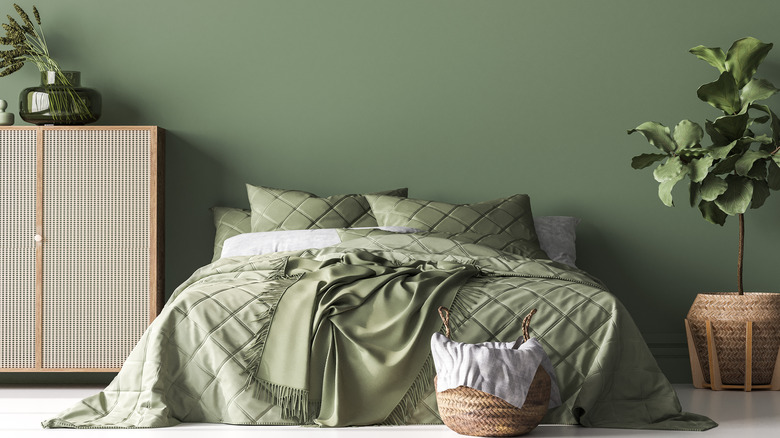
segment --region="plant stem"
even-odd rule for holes
[[[744,214],[739,214],[739,239],[737,276],[738,278],[738,295],[744,295],[743,284],[743,266],[744,244]]]

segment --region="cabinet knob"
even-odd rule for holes
[[[44,239],[43,238],[40,234],[36,234],[34,237],[34,239],[36,242],[40,242]]]

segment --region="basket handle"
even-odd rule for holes
[[[530,321],[533,316],[537,311],[534,307],[523,320],[522,325],[522,335],[515,343],[512,347],[512,349],[517,349],[523,343],[530,339],[529,331]],[[439,306],[438,311],[440,318],[441,318],[445,328],[445,337],[450,338],[451,333],[449,325],[450,312],[449,309],[443,306]]]
[[[450,313],[449,309],[443,306],[439,306],[438,311],[440,318],[441,318],[445,328],[445,337],[450,338],[451,333],[449,325],[449,321]]]
[[[537,309],[532,309],[527,316],[523,319],[522,326],[522,333],[523,331],[522,337],[518,338],[514,345],[513,344],[512,349],[518,349],[522,344],[530,339],[529,332],[530,321],[532,317],[537,311]]]

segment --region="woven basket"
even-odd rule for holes
[[[708,351],[707,322],[709,322],[712,345],[717,355],[717,362],[721,384],[744,386],[770,385],[772,379],[780,345],[780,294],[768,293],[748,293],[741,295],[734,293],[709,293],[697,295],[687,317],[691,337],[704,379],[709,387],[713,382],[710,373],[712,367],[709,361],[712,352]],[[749,369],[746,365],[746,361],[753,364]],[[750,376],[750,381],[746,382],[746,376]]]
[[[532,381],[525,401],[522,407],[518,408],[502,399],[491,394],[464,386],[435,393],[440,415],[444,424],[459,434],[475,436],[516,436],[528,433],[537,426],[547,412],[551,393],[551,380],[549,374],[539,365]],[[528,341],[528,328],[531,318],[536,311],[534,308],[523,321],[523,342]],[[450,338],[449,319],[449,312],[441,307],[439,311],[445,324],[446,336]],[[522,343],[519,339],[515,345],[515,349]]]

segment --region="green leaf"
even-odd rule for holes
[[[725,174],[734,171],[734,166],[736,162],[740,157],[739,155],[732,155],[722,160],[718,163],[714,167],[711,172],[716,175]]]
[[[710,155],[708,150],[700,147],[694,147],[696,148],[681,149],[678,154],[683,160],[685,163],[685,159],[691,160],[704,157]]]
[[[767,179],[767,160],[757,160],[754,164],[750,170],[745,176],[751,179],[755,180],[766,181]]]
[[[696,147],[694,148],[682,149],[678,152],[678,156],[680,157],[684,164],[688,164],[693,160],[709,155],[709,151],[700,147]]]
[[[756,209],[762,206],[767,198],[770,196],[770,190],[767,182],[763,181],[753,181],[753,190],[752,201],[750,207],[752,209]]]
[[[708,103],[714,107],[723,111],[728,114],[734,114],[739,112],[741,108],[740,98],[736,81],[730,72],[724,71],[716,81],[702,85],[697,91],[698,97],[703,101]]]
[[[763,151],[758,151],[748,150],[736,161],[734,167],[737,174],[741,176],[746,176],[750,172],[753,167],[754,163],[758,160],[764,159],[769,157],[771,155],[767,152]]]
[[[700,191],[701,198],[706,201],[713,201],[727,190],[728,184],[722,179],[714,175],[710,174],[705,177],[701,184]]]
[[[751,137],[744,137],[741,140],[750,142],[751,143],[755,142],[760,143],[765,145],[768,144],[772,144],[773,142],[772,138],[769,137],[763,134],[762,135]]]
[[[770,127],[772,131],[772,138],[775,145],[780,145],[780,120],[777,116],[768,106],[764,105],[755,104],[751,104],[750,107],[764,112],[771,117],[771,122]]]
[[[768,53],[772,49],[773,43],[766,44],[755,38],[751,37],[748,37],[735,41],[726,53],[725,62],[726,70],[730,72],[735,80],[738,88],[742,88],[749,82]]]
[[[656,162],[669,156],[666,154],[643,154],[633,157],[632,162],[632,168],[637,169],[642,169],[648,167]]]
[[[699,192],[701,184],[692,181],[689,185],[689,198],[690,206],[693,207],[700,201],[700,194]]]
[[[770,120],[770,116],[766,115],[767,116],[762,116],[754,119],[753,121],[756,123],[761,124],[763,124]]]
[[[705,123],[705,130],[710,137],[712,141],[714,146],[722,146],[728,144],[733,141],[725,137],[725,136],[715,129],[714,123],[708,120]]]
[[[653,175],[658,182],[663,182],[676,179],[683,171],[683,165],[679,157],[670,157],[667,161],[658,166],[654,171]]]
[[[646,138],[649,143],[665,152],[672,153],[678,148],[671,135],[669,128],[657,122],[645,122],[637,127],[627,131],[629,135],[635,132],[640,132]]]
[[[698,183],[703,181],[708,174],[708,170],[712,165],[713,161],[713,157],[709,156],[704,156],[704,157],[692,160],[689,165],[689,176],[692,182]]]
[[[729,144],[732,141],[740,139],[745,136],[745,135],[750,119],[747,113],[741,113],[743,114],[720,116],[713,122],[712,127],[719,133],[727,139]]]
[[[772,136],[773,142],[776,146],[780,146],[780,118],[778,118],[776,114],[769,109],[769,114],[771,117],[771,122],[770,127],[772,131]],[[774,155],[779,158],[780,158],[777,154]]]
[[[762,79],[753,79],[741,90],[741,111],[743,111],[749,107],[749,105],[756,101],[766,99],[777,93],[780,89],[775,88],[770,82]]]
[[[719,225],[723,226],[727,217],[727,216],[714,202],[702,200],[699,204],[699,208],[701,212],[703,217],[710,222]]]
[[[702,45],[689,49],[689,52],[695,55],[699,58],[707,62],[721,72],[726,71],[725,60],[726,56],[721,48],[708,48]]]
[[[770,160],[768,168],[768,178],[767,176],[768,187],[773,190],[780,190],[780,164]]]
[[[736,140],[727,145],[723,146],[709,148],[708,150],[710,155],[715,159],[723,159],[727,157],[729,152],[736,146],[738,141]]]
[[[673,138],[677,145],[678,149],[682,149],[691,148],[698,145],[703,138],[704,132],[700,125],[689,120],[683,120],[675,127],[674,131]]]
[[[727,175],[726,180],[728,187],[726,191],[715,199],[715,204],[726,214],[730,215],[743,214],[747,209],[752,199],[753,191],[753,181],[733,175]]]
[[[670,207],[674,205],[671,192],[676,183],[683,179],[688,172],[688,168],[683,165],[679,157],[670,157],[667,161],[658,166],[654,171],[654,177],[659,183],[658,196],[665,205]]]
[[[681,172],[676,175],[672,178],[664,181],[659,184],[659,188],[658,195],[661,200],[665,205],[670,207],[674,206],[672,195],[672,190],[677,183],[684,178],[687,172],[687,168],[683,167]]]

